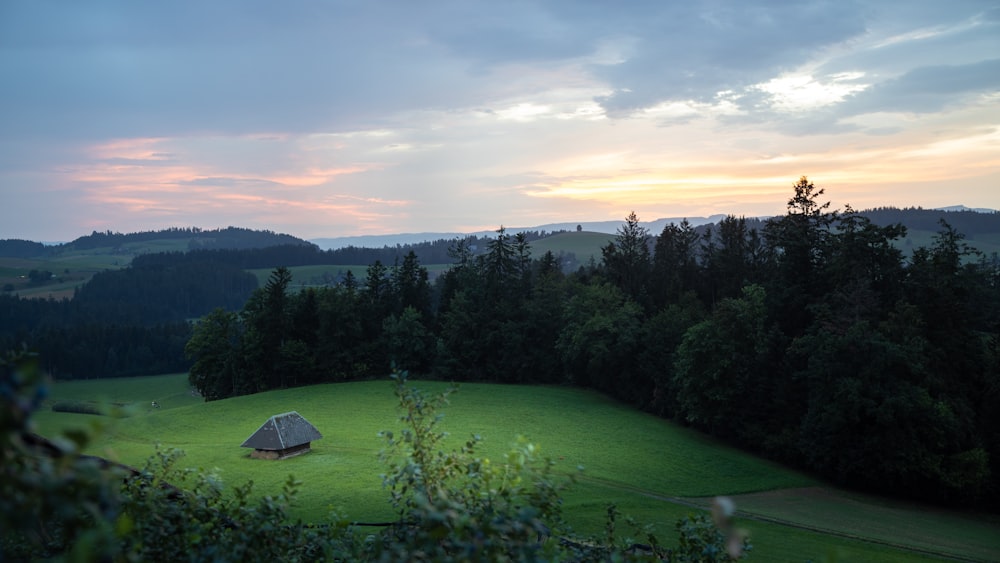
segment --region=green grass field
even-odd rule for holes
[[[351,271],[359,283],[363,284],[367,275],[368,265],[311,265],[287,267],[292,275],[291,289],[300,289],[304,287],[316,287],[329,285],[322,280],[326,278],[333,279],[340,275]],[[263,287],[275,268],[262,268],[249,270],[257,278],[259,287]],[[434,264],[430,265],[421,265],[428,270],[430,280],[449,268],[451,264]],[[391,264],[386,267],[392,268]]]
[[[934,243],[934,238],[938,235],[938,231],[909,230],[906,237],[896,243],[897,248],[903,251],[905,257],[911,256],[914,250],[922,247],[931,248]],[[1000,234],[996,233],[989,233],[970,238],[964,239],[971,249],[977,250],[987,256],[1000,252]]]
[[[484,437],[481,454],[494,459],[507,451],[519,434],[528,437],[567,475],[584,466],[578,482],[565,497],[565,512],[578,532],[600,533],[607,504],[616,503],[622,512],[656,524],[662,538],[673,538],[673,523],[716,494],[734,495],[745,516],[740,522],[753,536],[755,561],[911,561],[938,560],[932,556],[893,547],[899,545],[974,560],[1000,560],[1000,522],[996,519],[851,495],[826,487],[809,477],[720,444],[700,434],[634,410],[595,393],[572,388],[463,384],[445,411],[442,427],[452,434],[447,443],[456,448],[473,432]],[[91,451],[137,466],[160,445],[186,451],[185,466],[216,470],[231,485],[253,479],[258,495],[278,492],[289,473],[304,482],[295,513],[309,520],[320,520],[333,508],[363,522],[391,517],[387,494],[382,490],[377,453],[382,447],[378,431],[399,429],[394,397],[389,380],[325,385],[271,392],[208,403],[190,393],[184,374],[152,377],[55,383],[49,400],[99,400],[124,403],[130,416],[123,419],[42,411],[36,419],[41,433],[52,436],[65,427],[99,423],[105,425],[104,435]],[[240,445],[270,415],[296,410],[323,432],[310,454],[277,462],[250,459]],[[428,391],[445,389],[445,383],[416,381],[413,385]]]
[[[76,288],[81,286],[91,279],[95,273],[111,269],[117,269],[127,266],[131,261],[132,255],[114,253],[109,249],[96,249],[87,251],[76,251],[60,253],[45,259],[23,259],[7,257],[0,257],[0,286],[10,284],[18,295],[25,298],[71,298]],[[59,279],[36,286],[29,284],[26,278],[31,270],[50,271]]]
[[[587,264],[591,257],[599,264],[602,258],[601,248],[609,243],[616,236],[610,234],[584,231],[580,232],[561,233],[538,240],[531,243],[532,254],[533,258],[539,258],[547,251],[551,251],[554,255],[558,256],[560,252],[566,252],[573,253],[580,264]]]

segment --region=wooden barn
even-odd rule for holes
[[[283,459],[309,452],[311,448],[311,441],[323,438],[318,430],[297,412],[293,411],[272,416],[264,423],[248,438],[244,442],[241,447],[254,448],[251,457],[259,459]]]

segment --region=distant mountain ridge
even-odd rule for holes
[[[979,213],[998,213],[998,210],[991,209],[987,208],[970,208],[963,205],[955,205],[953,206],[948,206],[944,207],[934,208],[934,210],[953,212],[962,211],[969,211]]]
[[[206,230],[198,228],[173,228],[156,231],[148,231],[124,234],[110,231],[100,232],[94,231],[89,235],[82,236],[70,242],[54,244],[46,244],[18,239],[0,239],[0,256],[22,258],[41,258],[69,251],[86,251],[104,248],[120,250],[129,245],[140,245],[154,241],[172,240],[178,242],[176,250],[248,249],[287,245],[304,246],[313,246],[311,242],[286,234],[281,234],[265,230],[255,230],[230,226],[226,228]]]
[[[313,246],[321,250],[333,250],[347,248],[378,248],[417,245],[436,241],[470,237],[489,238],[495,236],[495,230],[468,232],[428,232],[317,238],[306,240],[287,234],[236,227],[228,227],[223,229],[178,228],[125,234],[108,231],[82,236],[70,242],[53,244],[16,239],[0,239],[0,256],[15,258],[42,258],[68,251],[83,251],[104,248],[134,252],[129,245],[141,246],[144,242],[170,240],[177,241],[168,251],[265,248],[284,245]],[[902,223],[912,230],[937,231],[940,227],[939,220],[944,219],[959,232],[971,238],[982,233],[1000,233],[1000,211],[987,208],[970,208],[963,205],[955,205],[935,209],[886,207],[859,211],[878,225]],[[589,221],[552,223],[531,227],[506,227],[507,233],[514,234],[521,232],[552,233],[581,230],[595,233],[615,234],[625,221]],[[686,219],[694,228],[716,223],[725,218],[725,213],[705,217],[670,217],[639,223],[652,235],[659,235],[667,224],[677,224]],[[748,219],[765,220],[770,217],[748,217]]]
[[[124,234],[107,231],[102,233],[95,231],[90,235],[80,237],[65,245],[74,250],[113,246],[136,242],[143,242],[151,240],[176,239],[188,241],[189,249],[228,249],[257,248],[289,244],[298,245],[309,245],[308,241],[286,234],[281,234],[266,230],[256,230],[231,226],[221,229],[205,230],[198,228],[174,228],[157,231],[150,231]]]
[[[483,237],[495,236],[496,230],[487,230],[466,233],[452,232],[433,232],[351,236],[341,237],[315,238],[308,240],[325,250],[336,249],[350,246],[361,247],[378,247],[413,244],[435,240],[461,238],[470,236]],[[615,234],[625,221],[574,222],[552,223],[533,227],[504,227],[509,234],[532,231],[556,232],[577,230],[578,225],[582,231]],[[727,215],[719,214],[708,217],[662,218],[640,224],[653,234],[659,234],[668,223],[680,223],[684,218],[694,227],[718,222]]]
[[[914,208],[877,208],[859,212],[879,224],[901,222],[909,228],[936,231],[939,227],[939,219],[944,218],[962,234],[972,235],[981,230],[983,225],[991,232],[1000,232],[1000,211],[986,208],[970,208],[963,205],[957,205],[932,209]],[[407,245],[430,241],[468,237],[490,237],[495,235],[495,230],[463,233],[455,232],[432,232],[316,238],[308,240],[324,250],[337,249],[346,247],[379,248],[386,246]],[[543,231],[547,232],[576,231],[578,226],[584,231],[615,234],[625,221],[595,221],[553,223],[532,227],[506,227],[507,232],[513,234],[524,231]],[[653,235],[659,235],[667,224],[678,224],[685,220],[695,227],[717,223],[725,218],[727,214],[716,214],[706,217],[681,217],[661,218],[639,224]],[[760,216],[753,219],[766,220],[771,216]],[[973,229],[962,228],[970,224],[977,224]]]

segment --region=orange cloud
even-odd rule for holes
[[[368,168],[355,165],[350,167],[319,169],[311,168],[298,175],[279,175],[266,177],[265,179],[284,185],[301,187],[322,185],[327,183],[338,176],[365,172]]]
[[[232,217],[224,221],[234,224],[253,222],[255,218],[271,222],[293,223],[300,221],[335,224],[345,222],[368,224],[384,222],[393,214],[381,209],[392,208],[398,210],[412,203],[405,200],[332,193],[326,188],[340,176],[362,173],[379,165],[353,164],[342,166],[318,166],[306,163],[299,169],[250,174],[199,154],[197,159],[186,155],[182,140],[154,138],[116,140],[91,147],[86,152],[90,158],[86,163],[67,170],[68,176],[84,190],[88,199],[107,208],[127,213],[153,213],[183,218],[203,216],[206,211]]]

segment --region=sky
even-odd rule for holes
[[[465,232],[563,222],[622,220],[633,210],[643,221],[724,213],[749,216],[781,215],[801,175],[813,181],[833,208],[970,206],[1000,209],[1000,5],[995,0],[665,1],[372,1],[174,0],[170,2],[3,0],[0,14],[0,237],[64,242],[95,231],[135,232],[177,227],[264,229],[309,238],[417,232]]]

